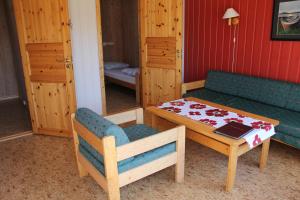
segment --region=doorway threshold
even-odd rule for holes
[[[31,136],[33,135],[33,132],[31,131],[25,131],[27,132],[23,132],[19,133],[4,137],[0,138],[0,143],[3,142],[4,142],[17,139],[24,137]]]

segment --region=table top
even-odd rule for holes
[[[243,138],[237,140],[224,136],[214,133],[215,128],[206,124],[199,122],[177,114],[176,113],[161,109],[156,106],[146,108],[149,112],[167,120],[177,124],[185,125],[187,128],[204,135],[224,143],[230,145],[240,145],[246,142]],[[244,116],[263,121],[270,123],[276,126],[279,124],[279,121],[251,113],[225,106],[208,101],[192,97],[188,97],[190,98],[185,98],[189,101],[192,101],[211,106],[220,109],[236,113]]]

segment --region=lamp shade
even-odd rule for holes
[[[234,18],[240,16],[238,12],[233,8],[228,8],[225,13],[223,17],[223,19],[227,19]]]

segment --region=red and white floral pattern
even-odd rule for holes
[[[275,134],[274,126],[272,124],[262,121],[256,120],[252,118],[232,112],[220,109],[207,105],[192,101],[189,101],[185,99],[180,99],[175,101],[163,103],[158,106],[160,108],[168,111],[173,112],[179,115],[184,116],[196,121],[206,124],[215,128],[218,128],[232,121],[245,124],[245,125],[252,126],[255,130],[243,137],[248,143],[251,149],[252,148],[258,145],[263,141],[269,138]]]

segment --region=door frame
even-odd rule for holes
[[[101,95],[102,101],[102,113],[103,115],[107,115],[106,95],[105,83],[104,70],[103,48],[102,26],[101,8],[101,4],[100,1],[102,0],[95,0],[96,8],[96,15],[97,29],[98,47],[99,66],[100,78]]]
[[[19,0],[12,0],[17,29],[21,57],[22,59],[22,66],[24,74],[25,81],[26,95],[27,95],[29,111],[31,120],[32,128],[33,133],[38,133],[37,114],[34,108],[34,101],[33,88],[30,81],[28,56],[26,50],[25,39],[24,22],[23,17],[21,12],[22,8],[20,6]],[[62,29],[63,36],[64,40],[63,44],[64,46],[64,58],[72,58],[71,38],[70,31],[70,20],[69,11],[68,0],[59,0],[62,4],[65,10],[62,17],[64,22]],[[77,107],[76,103],[76,99],[74,78],[73,65],[71,60],[70,66],[72,67],[66,68],[67,85],[66,89],[67,91],[67,97],[69,104],[71,113],[75,112]],[[58,135],[56,136],[64,136],[71,137],[71,135]],[[48,135],[56,135],[55,133],[52,133]]]
[[[100,0],[95,0],[96,8],[97,27],[98,39],[98,45],[99,61],[100,75],[102,103],[102,109],[103,115],[107,115],[106,93],[105,84],[104,68],[103,49],[103,45],[102,28],[101,5]],[[140,0],[137,0],[138,4],[138,26],[139,54],[139,60],[140,76],[140,80],[139,84],[140,88],[142,88],[142,83],[141,78],[142,80],[142,75],[141,68],[142,70],[141,61],[141,45],[140,40],[141,42],[141,37],[140,30],[141,32],[140,25]],[[142,89],[140,89],[139,94],[140,92],[140,99],[141,105],[143,101],[142,98]]]

